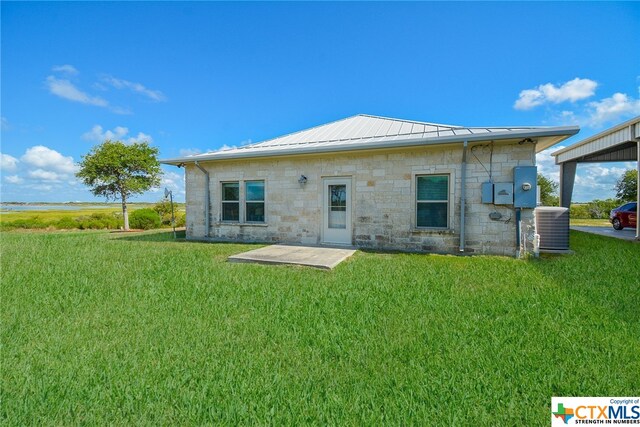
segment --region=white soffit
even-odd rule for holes
[[[621,146],[628,143],[637,141],[640,136],[640,115],[634,118],[562,149],[552,153],[552,156],[555,156],[557,164],[594,155],[600,152],[605,152],[608,150],[616,149],[616,146]]]

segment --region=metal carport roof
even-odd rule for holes
[[[577,163],[599,162],[638,161],[637,168],[640,175],[640,115],[634,118],[551,154],[556,158],[556,164],[560,165],[560,205],[569,208],[571,201]],[[640,239],[640,226],[636,226],[636,239]],[[639,196],[639,207],[640,205],[640,191]]]

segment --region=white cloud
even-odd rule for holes
[[[54,172],[41,169],[32,170],[28,171],[28,176],[31,178],[46,181],[50,181],[57,182],[62,181],[62,179],[67,177],[65,175]]]
[[[119,106],[113,106],[105,99],[100,96],[94,96],[76,86],[68,77],[76,76],[79,72],[75,67],[69,64],[53,66],[52,70],[59,76],[65,77],[58,77],[51,75],[46,78],[45,83],[50,93],[67,100],[84,104],[107,108],[112,112],[116,114],[126,115],[133,114],[130,108]],[[127,89],[135,93],[138,93],[156,102],[166,101],[166,97],[161,91],[149,89],[142,84],[121,79],[108,75],[101,78],[101,82],[94,83],[92,87],[97,90],[106,91],[110,87],[118,89]]]
[[[161,102],[166,100],[166,96],[161,92],[162,91],[149,89],[140,83],[134,82],[129,81],[117,78],[107,75],[102,78],[102,81],[108,84],[117,89],[128,89],[133,92],[138,93],[156,102]]]
[[[555,146],[541,152],[536,155],[536,164],[538,168],[538,172],[550,179],[556,182],[559,182],[559,166],[555,164],[555,158],[550,154],[565,147],[563,146]]]
[[[128,138],[127,141],[129,143],[135,143],[148,142],[148,143],[152,142],[152,138],[150,135],[140,132],[136,135],[138,136]]]
[[[135,136],[131,136],[127,137],[129,133],[129,128],[118,126],[111,130],[104,130],[103,127],[99,125],[95,125],[91,130],[83,134],[82,137],[84,140],[100,142],[107,140],[119,140],[130,144],[135,143],[143,142],[145,141],[150,143],[154,140],[150,135],[140,132]]]
[[[16,168],[16,173],[4,176],[4,182],[3,193],[8,197],[20,200],[26,197],[32,200],[55,200],[55,196],[46,193],[53,191],[66,191],[77,182],[74,174],[78,169],[71,156],[65,156],[55,150],[39,145],[28,148],[18,161],[14,157]]]
[[[3,116],[1,116],[0,119],[0,127],[2,131],[6,131],[10,130],[11,127],[7,118]]]
[[[566,110],[564,110],[559,113],[555,115],[554,122],[560,125],[570,125],[581,124],[582,120],[575,112]]]
[[[128,108],[124,107],[114,106],[116,107],[111,107],[110,110],[114,113],[122,115],[129,115],[133,114],[132,110]]]
[[[557,104],[568,101],[573,102],[588,98],[594,95],[598,82],[588,79],[576,78],[559,86],[549,83],[544,84],[532,89],[527,89],[520,92],[519,97],[514,104],[514,108],[520,110],[527,110],[546,103],[552,103]]]
[[[29,184],[25,187],[43,192],[47,192],[51,191],[54,187],[54,186],[47,184]]]
[[[184,175],[174,172],[164,172],[163,176],[161,180],[161,185],[168,188],[172,190],[176,190],[180,189],[184,187]]]
[[[19,160],[16,158],[12,156],[2,153],[0,153],[0,170],[5,171],[15,171],[17,168]]]
[[[529,89],[520,91],[519,97],[514,104],[514,108],[520,110],[527,110],[544,103],[543,95],[540,91],[533,89]]]
[[[112,130],[105,130],[99,125],[94,125],[91,130],[87,132],[82,135],[82,139],[92,141],[102,142],[106,140],[117,140],[123,137],[128,134],[128,128],[119,126],[116,127]]]
[[[71,174],[76,172],[77,168],[71,156],[64,156],[58,152],[42,145],[38,145],[27,149],[25,153],[21,158],[22,161],[30,165],[41,169],[50,170],[64,174]]]
[[[588,121],[591,126],[599,126],[605,123],[618,121],[622,118],[640,114],[640,99],[634,99],[623,93],[614,93],[611,97],[603,99],[599,101],[590,102],[588,105]]]
[[[615,93],[610,97],[576,106],[576,111],[572,111],[564,110],[560,112],[551,112],[551,118],[549,122],[554,125],[577,125],[588,128],[599,130],[603,128],[607,125],[617,124],[629,118],[640,114],[640,99],[636,99],[624,93]]]
[[[574,189],[572,199],[575,202],[584,202],[596,199],[604,199],[616,197],[614,187],[619,178],[625,170],[636,167],[630,162],[610,164],[612,163],[583,163],[578,165],[574,185]]]
[[[173,192],[175,202],[177,195],[184,196],[185,194],[185,179],[184,174],[171,171],[163,170],[163,176],[161,179],[161,186],[151,191],[156,192],[163,192],[165,187]]]
[[[69,75],[76,75],[79,73],[77,69],[73,66],[68,64],[63,64],[65,65],[53,66],[52,71],[61,73]]]
[[[104,107],[108,107],[108,102],[104,99],[100,97],[90,95],[80,90],[72,83],[68,80],[64,79],[59,79],[53,76],[48,76],[46,82],[49,92],[64,99],[89,105]]]
[[[4,177],[6,182],[13,184],[20,184],[24,182],[24,179],[21,178],[17,175],[9,175],[11,176],[6,176]]]

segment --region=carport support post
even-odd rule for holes
[[[565,162],[560,164],[560,207],[570,208],[571,201],[574,184],[575,176],[576,172],[577,162],[573,161],[574,162]]]

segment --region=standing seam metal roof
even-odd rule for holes
[[[531,129],[526,127],[482,128],[465,128],[461,126],[412,121],[360,114],[326,124],[245,146],[235,149],[252,149],[260,147],[269,147],[293,145],[314,144],[344,141],[366,140],[376,138],[396,138],[402,136],[409,136],[415,138],[450,136],[459,136],[471,134],[488,133],[499,131],[505,131]]]
[[[202,160],[214,160],[218,158],[248,157],[280,154],[284,155],[294,152],[331,151],[332,147],[338,150],[359,149],[397,143],[399,145],[408,141],[417,141],[421,140],[451,142],[457,137],[484,136],[491,138],[494,134],[503,138],[507,136],[519,137],[529,131],[564,130],[567,136],[577,133],[578,128],[510,127],[468,127],[389,118],[384,117],[360,114],[253,144],[164,161],[168,163],[187,162]]]

